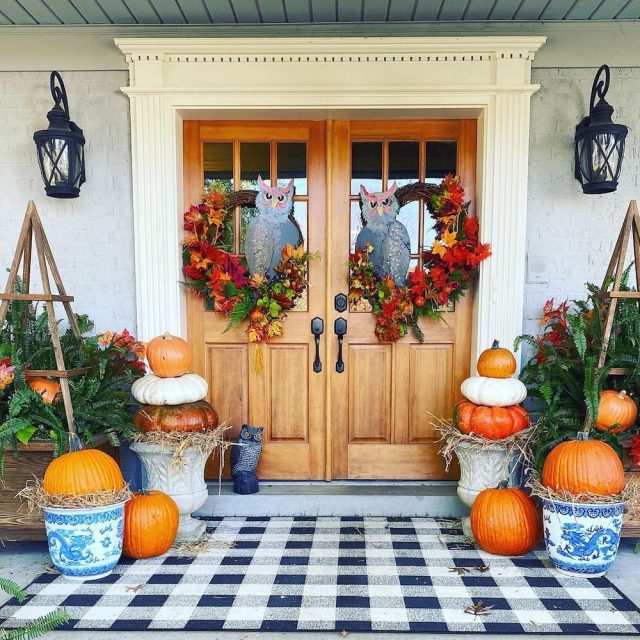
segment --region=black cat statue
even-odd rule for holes
[[[241,429],[235,445],[231,449],[231,466],[234,492],[243,495],[256,493],[260,490],[256,469],[262,448],[262,436],[263,428],[244,424]]]

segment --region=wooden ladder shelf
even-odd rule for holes
[[[87,372],[88,368],[66,370],[55,311],[54,302],[62,303],[70,326],[75,337],[80,342],[82,338],[71,304],[75,299],[67,294],[34,202],[29,201],[19,237],[4,294],[0,294],[0,326],[5,321],[11,301],[41,301],[45,304],[57,368],[52,370],[30,370],[29,375],[33,376],[54,377],[59,379],[69,431],[70,448],[78,448],[80,444],[76,434],[74,416],[69,384],[69,378],[81,375]],[[41,278],[43,293],[30,293],[32,251],[34,239]],[[22,293],[16,292],[16,285],[21,264],[22,266]],[[50,273],[57,288],[57,294],[51,293]]]

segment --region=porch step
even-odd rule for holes
[[[468,508],[457,498],[455,482],[358,482],[335,481],[331,482],[261,482],[259,494],[241,495],[233,493],[231,482],[209,483],[209,498],[197,515],[212,516],[376,516],[399,517],[460,517],[468,515]]]

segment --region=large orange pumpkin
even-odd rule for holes
[[[163,554],[170,548],[174,541],[178,530],[179,516],[178,508],[173,499],[163,492],[154,490],[149,492],[134,493],[125,506],[125,519],[123,543],[123,552],[125,556],[136,559],[155,557]]]
[[[506,407],[492,407],[477,405],[471,402],[461,402],[456,409],[456,427],[465,434],[471,433],[488,439],[497,440],[510,436],[528,427],[530,423],[530,419],[526,410],[518,404]]]
[[[598,495],[611,495],[616,494],[623,490],[625,483],[624,471],[621,461],[614,449],[609,445],[597,439],[588,439],[587,434],[581,432],[576,439],[563,442],[552,449],[547,457],[543,466],[541,481],[544,486],[556,491],[566,491],[573,494],[590,493]]]
[[[478,358],[477,369],[480,376],[496,378],[509,378],[516,370],[516,361],[512,352],[507,349],[500,347],[498,341],[494,340],[492,347],[482,352]]]
[[[66,453],[53,459],[45,471],[43,485],[45,492],[51,495],[71,495],[78,496],[91,494],[104,491],[116,491],[125,488],[125,482],[119,467],[115,460],[105,453],[96,449],[85,449]]]
[[[40,377],[31,377],[26,380],[28,387],[40,395],[44,403],[51,404],[60,400],[61,387],[59,382],[51,379]]]
[[[637,407],[633,399],[628,396],[624,390],[619,392],[612,390],[607,390],[602,392],[600,396],[598,412],[596,418],[595,425],[598,430],[619,434],[625,432],[634,425],[637,419],[638,412]],[[616,428],[611,428],[616,424]]]
[[[133,422],[137,429],[144,432],[158,431],[171,432],[200,432],[214,430],[219,424],[218,414],[212,405],[203,400],[198,402],[175,405],[144,405],[134,414]]]
[[[175,377],[181,376],[189,371],[192,361],[192,352],[190,347],[186,341],[179,337],[173,336],[168,333],[166,333],[153,339],[148,343],[146,353],[147,359],[150,367],[156,376],[164,378]]]
[[[498,555],[517,556],[526,554],[536,546],[541,536],[541,518],[536,504],[530,496],[519,488],[489,488],[480,492],[473,503],[470,517],[471,529],[478,545],[487,552]]]

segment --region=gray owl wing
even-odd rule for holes
[[[361,230],[358,235],[356,241],[356,249],[364,249],[366,244],[370,245],[373,250],[369,256],[370,263],[374,265],[376,271],[380,276],[384,275],[383,266],[383,251],[385,235],[384,236],[384,231],[373,232],[369,227],[365,226]]]
[[[260,215],[252,219],[248,226],[245,241],[245,254],[250,273],[253,274],[265,275],[270,268],[274,255],[274,230],[272,226],[265,216]]]
[[[284,222],[275,226],[273,230],[274,236],[273,254],[271,260],[268,271],[269,278],[273,278],[275,274],[275,268],[282,258],[282,250],[287,245],[291,245],[294,249],[301,245],[303,241],[301,232],[299,226],[289,218],[286,218]]]
[[[382,271],[389,274],[398,285],[402,285],[406,281],[410,260],[410,238],[406,227],[400,222],[396,220],[390,225],[389,232],[383,244],[382,251]]]

